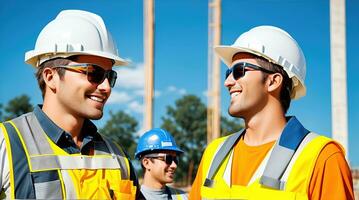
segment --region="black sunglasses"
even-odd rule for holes
[[[159,156],[145,156],[146,158],[150,158],[157,159],[163,161],[168,165],[171,165],[173,161],[174,162],[176,163],[177,166],[179,162],[179,160],[177,156],[174,156],[166,154],[167,155]]]
[[[249,68],[253,70],[259,70],[263,72],[265,72],[270,74],[277,73],[272,71],[271,71],[264,68],[250,63],[243,62],[239,62],[230,68],[226,70],[225,79],[227,79],[230,74],[233,73],[233,78],[236,80],[244,76],[246,71],[250,71],[246,68]]]
[[[60,66],[57,68],[62,68],[85,74],[87,75],[87,77],[88,81],[94,83],[99,84],[101,83],[107,78],[109,82],[111,88],[113,88],[116,82],[117,77],[117,73],[113,70],[105,70],[101,67],[99,65],[88,63],[83,63],[79,64],[69,65]]]

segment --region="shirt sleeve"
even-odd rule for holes
[[[350,169],[348,165],[343,152],[337,144],[333,143],[328,143],[323,149],[319,155],[314,168],[313,175],[310,182],[309,189],[309,199],[314,200],[332,200],[345,199],[350,200],[354,199],[353,185],[353,181]]]
[[[10,189],[10,182],[9,177],[10,173],[8,160],[6,148],[6,145],[3,133],[2,132],[0,128],[0,187],[1,185],[0,193],[0,197],[4,197],[3,195],[5,194],[5,198],[6,197],[9,197]]]

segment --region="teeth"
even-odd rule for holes
[[[94,96],[90,96],[90,99],[95,100],[93,101],[102,102],[100,103],[104,102],[104,100],[98,97]]]
[[[231,98],[232,98],[240,94],[239,92],[235,92],[231,94]]]

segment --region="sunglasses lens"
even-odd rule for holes
[[[178,165],[179,161],[179,159],[176,155],[176,157],[173,158],[175,159],[173,159],[176,164]]]
[[[232,72],[232,68],[226,70],[225,79],[229,78],[228,77]]]
[[[88,79],[89,81],[94,83],[98,84],[102,83],[105,79],[107,76],[110,86],[110,87],[114,87],[117,78],[117,74],[116,72],[112,70],[108,71],[104,70],[102,67],[95,65],[91,64],[93,65],[89,65],[87,71],[88,69],[88,75],[87,73]]]
[[[117,77],[117,73],[115,71],[111,70],[111,72],[110,70],[108,74],[108,78],[110,85],[110,87],[113,88],[116,82]]]
[[[102,68],[96,65],[89,65],[87,70],[88,70],[87,74],[89,82],[98,83],[96,84],[102,83],[102,82],[105,78],[106,71]]]
[[[235,65],[232,68],[233,73],[233,77],[236,81],[237,80],[242,77],[244,76],[244,65],[243,63],[239,63]]]
[[[173,161],[177,164],[178,164],[178,157],[176,156],[166,155],[165,160],[165,161],[167,165],[171,165]]]

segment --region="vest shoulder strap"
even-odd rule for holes
[[[280,137],[274,146],[267,163],[265,166],[264,172],[260,179],[260,183],[264,186],[279,190],[284,189],[284,182],[281,182],[281,179],[289,164],[292,158],[299,146],[304,140],[308,135],[309,131],[300,124],[294,116],[293,119],[288,122]],[[223,162],[235,145],[241,136],[246,131],[243,128],[242,130],[230,136],[224,141],[222,145],[214,156],[213,160],[210,166],[208,174],[204,182],[204,186],[209,187],[213,187],[213,179]],[[309,140],[313,139],[318,135],[314,134],[309,134]]]
[[[275,145],[267,163],[264,170],[263,174],[259,180],[260,184],[274,189],[280,190],[284,190],[286,180],[282,180],[283,176],[288,169],[289,163],[294,159],[294,155],[301,152],[297,152],[299,146],[303,147],[309,142],[318,136],[317,134],[313,133],[307,133],[305,137],[298,141],[294,149],[290,149],[280,145],[279,145],[278,141]]]
[[[36,199],[35,192],[33,185],[35,180],[32,177],[30,172],[29,165],[27,158],[28,154],[23,147],[23,142],[19,132],[18,128],[13,121],[19,122],[23,122],[28,114],[26,114],[19,117],[9,121],[3,123],[4,130],[4,134],[6,134],[7,141],[9,149],[6,150],[9,156],[10,162],[9,160],[10,176],[10,190],[11,188],[10,194],[11,198],[20,199]],[[46,176],[52,178],[52,176]]]
[[[212,187],[213,185],[213,179],[219,168],[223,162],[224,160],[233,148],[245,131],[245,129],[242,129],[242,130],[238,132],[233,134],[226,139],[223,144],[215,155],[212,163],[210,167],[209,172],[205,180],[204,185],[204,186],[208,187]]]

